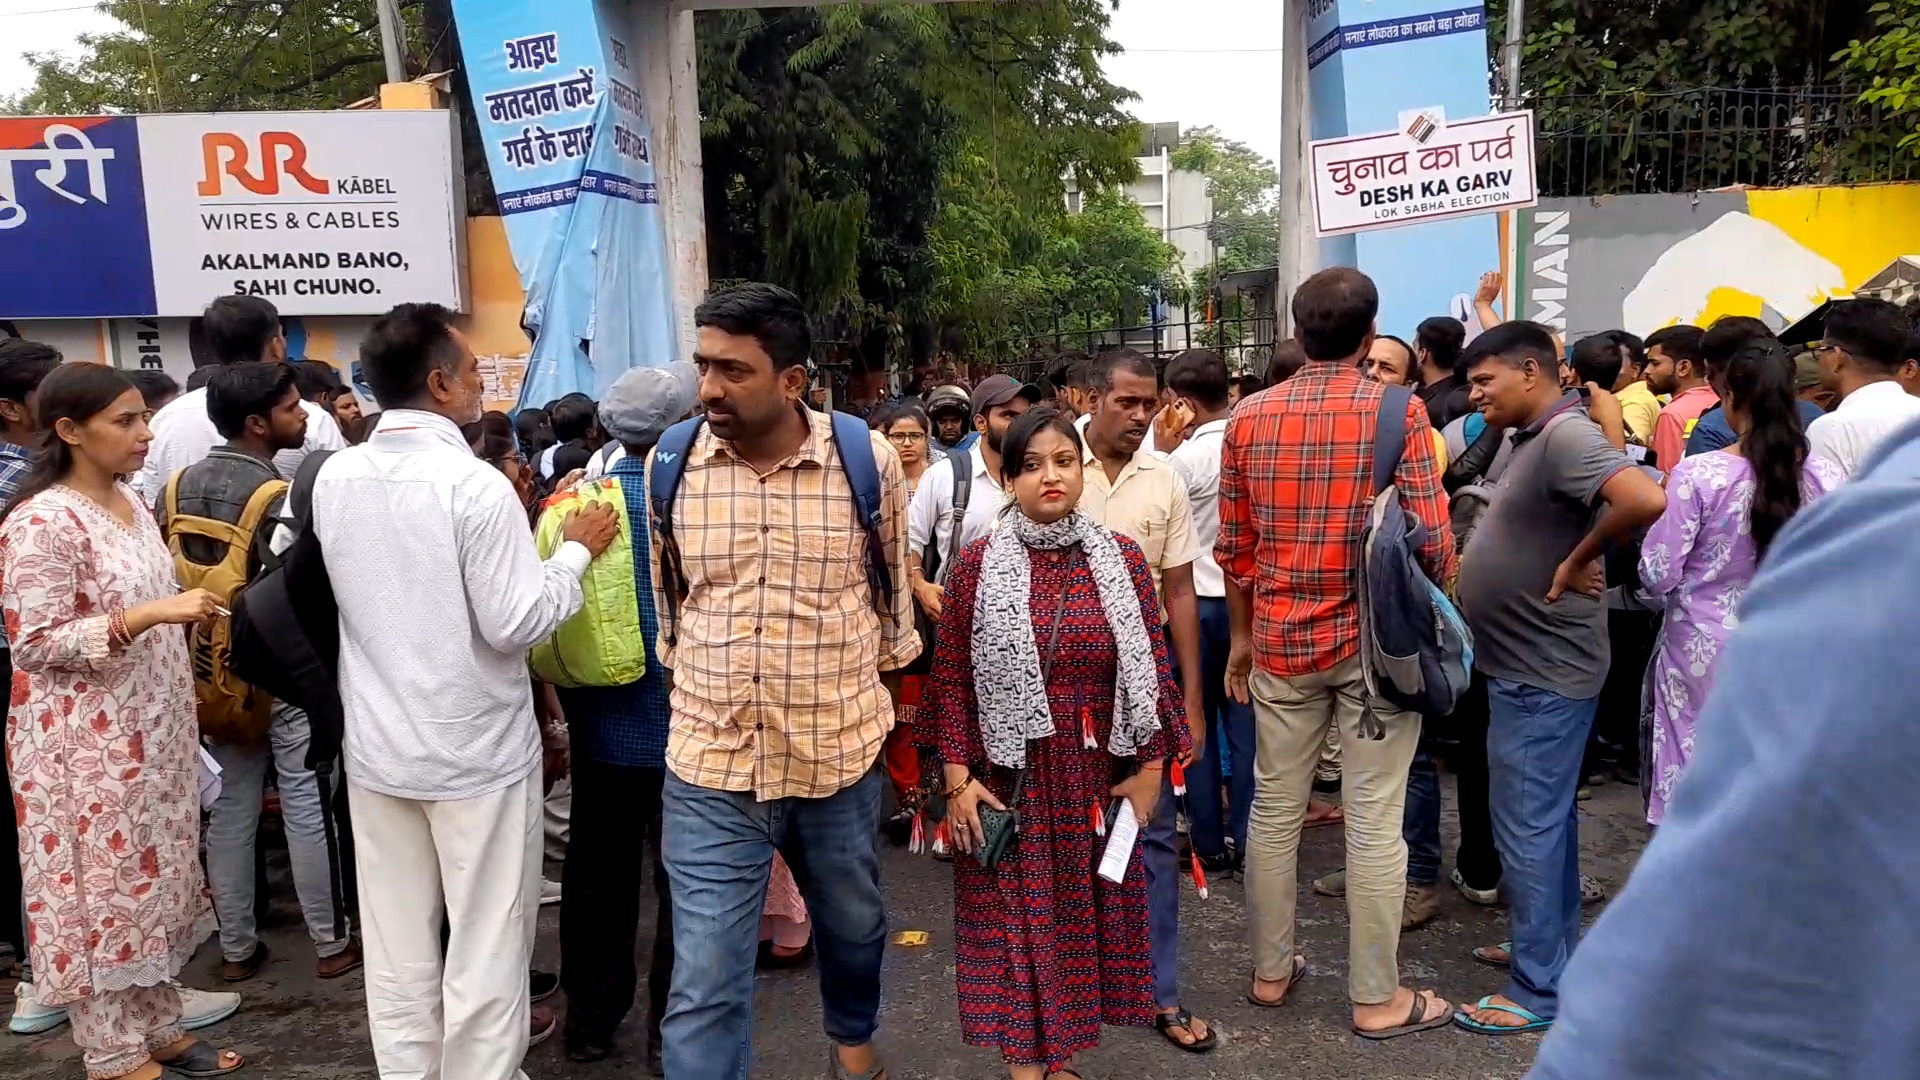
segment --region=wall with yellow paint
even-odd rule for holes
[[[1920,254],[1920,183],[1853,187],[1817,187],[1586,199],[1550,199],[1516,216],[1514,281],[1518,308],[1526,317],[1552,324],[1572,338],[1622,327],[1643,335],[1666,324],[1707,322],[1724,315],[1752,315],[1781,328],[1834,295],[1846,295],[1902,255]]]

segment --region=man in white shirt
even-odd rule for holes
[[[213,448],[226,443],[207,414],[205,386],[183,393],[154,414],[149,423],[153,436],[145,466],[131,483],[145,504],[152,504],[173,474],[204,459]],[[287,362],[287,344],[276,308],[264,298],[234,295],[217,298],[207,308],[200,322],[216,363]],[[326,408],[303,400],[302,407],[307,416],[307,433],[302,447],[277,453],[273,465],[282,478],[290,481],[306,456],[316,451],[345,449],[347,444],[336,419]]]
[[[403,304],[376,321],[361,350],[364,375],[385,407],[381,425],[364,444],[340,452],[321,466],[314,485],[311,519],[332,579],[340,620],[339,684],[345,719],[344,750],[354,828],[371,1037],[381,1076],[507,1080],[517,1077],[529,1036],[527,974],[533,944],[542,852],[541,745],[525,654],[581,608],[581,576],[619,529],[612,510],[597,506],[568,520],[559,549],[542,563],[523,506],[505,475],[473,456],[459,428],[482,414],[482,384],[477,361],[449,311],[435,304]],[[450,933],[443,956],[440,940],[443,902]]]
[[[1881,299],[1860,299],[1835,302],[1825,320],[1824,337],[1810,347],[1820,367],[1824,385],[1840,397],[1837,408],[1809,424],[1806,433],[1811,450],[1836,462],[1851,476],[1884,438],[1920,415],[1920,399],[1908,394],[1897,379],[1906,355],[1907,321],[1900,308]]]
[[[966,545],[988,533],[1005,500],[1000,483],[1002,442],[1011,423],[1044,397],[1039,388],[997,373],[981,381],[974,391],[970,402],[974,427],[981,437],[967,450],[948,450],[948,456],[930,465],[919,481],[908,511],[909,576],[916,599],[931,618],[939,619],[944,577]],[[964,515],[956,543],[954,462],[966,458],[971,476]]]
[[[1195,349],[1176,355],[1166,368],[1166,383],[1181,411],[1192,414],[1192,426],[1165,441],[1173,446],[1167,455],[1185,479],[1199,554],[1191,564],[1198,609],[1205,741],[1195,747],[1194,780],[1187,786],[1192,845],[1208,870],[1238,871],[1244,858],[1247,826],[1253,795],[1254,717],[1251,705],[1235,701],[1225,693],[1225,671],[1231,636],[1223,572],[1212,554],[1219,527],[1221,451],[1230,411],[1228,403],[1232,383],[1224,360],[1210,350]],[[1228,793],[1224,815],[1219,781],[1223,747],[1229,760]]]

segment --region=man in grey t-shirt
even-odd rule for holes
[[[1455,1017],[1462,1027],[1493,1035],[1548,1027],[1557,1013],[1557,983],[1579,937],[1580,907],[1575,799],[1584,751],[1608,665],[1604,583],[1598,560],[1606,546],[1655,521],[1666,506],[1663,493],[1587,416],[1578,393],[1560,390],[1558,353],[1549,330],[1531,322],[1509,322],[1477,338],[1467,364],[1473,399],[1491,425],[1513,429],[1511,454],[1491,502],[1463,554],[1456,594],[1475,637],[1475,668],[1487,678],[1489,701],[1488,752],[1491,812],[1512,919],[1512,946],[1476,949],[1478,958],[1511,968],[1506,986]]]

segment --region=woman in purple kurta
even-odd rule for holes
[[[1695,721],[1711,688],[1716,659],[1737,624],[1740,602],[1771,539],[1795,511],[1845,483],[1845,474],[1835,462],[1810,455],[1793,400],[1790,358],[1776,343],[1745,347],[1730,363],[1722,396],[1729,423],[1740,440],[1732,447],[1683,459],[1671,472],[1666,484],[1667,508],[1643,543],[1640,570],[1646,590],[1666,597],[1666,611],[1655,654],[1648,821],[1657,827],[1693,750]]]

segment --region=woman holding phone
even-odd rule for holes
[[[1113,809],[1124,798],[1140,823],[1173,809],[1155,805],[1168,758],[1191,745],[1185,714],[1158,622],[1158,600],[1141,551],[1131,539],[1113,534],[1076,509],[1083,489],[1082,444],[1070,416],[1042,406],[1015,421],[1003,441],[1003,481],[1015,497],[992,534],[967,545],[950,575],[923,721],[942,758],[949,831],[955,848],[956,963],[961,1030],[968,1044],[999,1048],[1014,1080],[1077,1076],[1071,1057],[1098,1044],[1100,1024],[1150,1026],[1154,1011],[1141,854],[1136,844],[1117,883],[1096,875]],[[997,841],[996,817],[1011,809],[1019,820],[1011,840]]]

